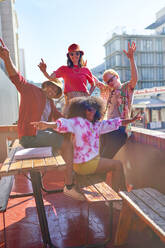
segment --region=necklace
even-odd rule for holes
[[[79,73],[80,72],[80,68],[78,67],[73,67],[73,72],[75,73]]]

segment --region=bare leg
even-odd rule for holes
[[[64,194],[77,200],[84,201],[85,199],[83,195],[79,192],[77,190],[74,186],[73,173],[73,145],[71,137],[70,137],[66,135],[65,139],[64,140],[63,144],[61,148],[61,152],[64,159],[66,163],[66,168],[65,181]]]
[[[61,153],[66,163],[66,169],[65,180],[65,184],[70,185],[73,183],[73,146],[71,138],[65,137],[64,141],[61,148]]]
[[[127,190],[126,188],[125,175],[124,177],[123,163],[122,165],[121,161],[117,160],[102,158],[101,157],[98,166],[96,170],[96,173],[102,173],[112,171],[112,187],[114,190],[118,192],[120,190]]]

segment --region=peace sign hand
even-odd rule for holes
[[[128,43],[128,52],[125,50],[123,50],[123,51],[129,59],[133,58],[134,53],[136,50],[136,46],[134,40],[131,45],[131,47],[129,41]]]
[[[2,39],[0,39],[0,57],[3,61],[4,60],[9,58],[9,51]]]
[[[41,61],[38,66],[43,73],[46,72],[47,66],[43,59],[41,57]]]

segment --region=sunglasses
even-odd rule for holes
[[[69,55],[73,57],[74,55],[79,56],[80,55],[80,51],[75,51],[77,52],[70,52]]]
[[[107,84],[111,83],[116,76],[114,75],[105,83]]]
[[[96,111],[96,109],[92,107],[88,107],[87,110],[90,112]]]

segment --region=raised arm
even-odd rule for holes
[[[104,85],[106,84],[100,81],[94,76],[93,76],[95,82],[96,88],[97,86],[100,90],[104,90],[109,87],[107,86],[109,85]]]
[[[140,113],[140,112],[136,114],[133,118],[127,119],[121,119],[121,125],[124,126],[128,125],[128,124],[136,121],[137,120],[141,120],[143,118],[141,114]]]
[[[37,122],[31,122],[31,126],[32,125],[37,128],[37,129],[42,130],[49,128],[55,129],[58,132],[62,133],[66,133],[70,132],[73,133],[75,128],[75,124],[74,120],[71,119],[61,118],[59,119],[54,122],[47,122],[43,121]]]
[[[130,62],[131,78],[130,82],[131,88],[135,88],[138,78],[137,73],[137,69],[135,64],[134,55],[135,50],[136,52],[136,47],[135,42],[132,42],[131,47],[129,42],[128,44],[128,51],[124,50],[123,51],[126,55],[128,58]]]
[[[38,66],[41,71],[48,80],[52,81],[56,81],[56,78],[53,74],[53,76],[48,74],[47,70],[47,66],[43,59],[41,57],[41,60]]]
[[[12,61],[11,56],[10,58],[10,53],[8,49],[4,43],[2,39],[0,39],[0,58],[4,61],[6,70],[9,76],[9,77],[13,76],[17,74],[17,70],[13,62]]]
[[[30,124],[37,128],[37,129],[42,130],[49,128],[56,129],[57,127],[57,126],[56,122],[49,122],[42,121],[38,122],[31,122]]]

